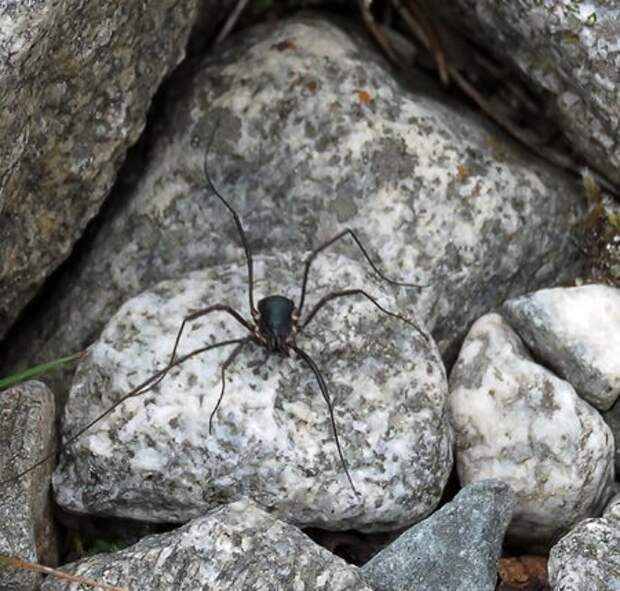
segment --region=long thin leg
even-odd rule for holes
[[[194,312],[184,318],[182,322],[176,337],[169,363],[169,368],[173,367],[178,347],[183,331],[187,323],[216,311],[222,311],[228,313],[246,328],[251,331],[251,326],[238,312],[229,306],[222,304],[216,304]],[[156,387],[164,378],[167,374],[166,370],[151,383],[149,383],[144,392],[138,392],[141,394]]]
[[[227,369],[233,362],[245,344],[249,342],[250,338],[246,338],[237,345],[223,364],[221,368],[221,392],[216,404],[209,418],[209,433],[211,436],[212,430],[212,425],[213,419],[222,401],[225,391],[225,373]]]
[[[233,217],[244,250],[247,263],[248,273],[248,288],[250,313],[252,316],[254,312],[253,287],[253,264],[252,255],[247,238],[239,217],[237,213],[223,196],[218,191],[214,185],[208,171],[208,156],[214,140],[216,132],[219,126],[219,121],[213,130],[205,154],[203,166],[206,179],[209,186],[214,193],[231,213]]]
[[[309,355],[299,348],[294,345],[293,349],[302,360],[310,367],[316,378],[322,395],[328,407],[332,428],[337,449],[342,465],[351,488],[356,495],[360,496],[354,485],[348,469],[340,443],[336,426],[333,408],[330,400],[326,383],[317,365],[309,356]]]
[[[187,323],[216,311],[226,312],[241,324],[249,331],[252,332],[252,327],[238,312],[228,305],[220,304],[216,304],[194,312],[185,317],[182,322],[176,337],[169,364],[173,364],[177,350],[183,331]],[[153,384],[149,385],[149,389],[154,388],[166,375],[164,372]]]
[[[310,267],[317,255],[337,241],[348,235],[351,236],[370,265],[375,273],[383,280],[393,285],[408,287],[419,288],[427,287],[423,285],[395,281],[389,278],[382,273],[371,259],[368,253],[355,233],[352,229],[347,228],[332,238],[316,248],[309,256],[305,263],[305,267],[301,291],[300,300],[297,310],[300,315],[304,304]]]
[[[0,487],[13,482],[19,479],[37,468],[54,457],[69,446],[94,425],[112,412],[120,405],[130,398],[139,396],[145,393],[154,387],[167,374],[170,369],[183,363],[193,357],[210,350],[226,346],[240,343],[247,339],[233,339],[202,347],[184,355],[168,364],[167,366],[155,373],[122,397],[106,410],[93,419],[74,434],[62,444],[58,450],[48,454],[31,466],[11,478],[0,481]]]
[[[414,322],[400,315],[390,311],[383,307],[377,300],[361,289],[350,289],[328,294],[322,298],[312,309],[306,318],[301,324],[301,330],[305,329],[317,313],[329,302],[337,298],[357,295],[361,295],[367,299],[382,312],[392,317],[400,320],[406,323],[412,327],[428,342],[429,338]]]

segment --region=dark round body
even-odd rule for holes
[[[260,314],[258,325],[260,333],[264,338],[267,344],[269,350],[288,354],[288,350],[290,343],[289,338],[292,338],[294,324],[293,313],[295,306],[293,301],[282,296],[274,295],[261,299],[258,303],[258,310]]]

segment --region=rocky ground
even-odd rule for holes
[[[0,365],[3,374],[84,349],[79,364],[0,391],[0,590],[79,589],[79,583],[15,567],[18,560],[50,565],[111,589],[210,589],[539,590],[620,591],[620,462],[620,231],[617,145],[620,12],[604,3],[494,2],[466,0],[427,7],[401,2],[312,3],[312,12],[252,3],[237,17],[243,3],[151,0],[111,12],[96,3],[0,4],[0,78],[3,82],[0,145]],[[280,353],[271,351],[268,320],[290,335]],[[276,294],[286,299],[267,309],[263,298]]]

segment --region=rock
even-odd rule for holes
[[[149,521],[185,522],[224,502],[247,495],[278,517],[300,525],[338,529],[385,530],[401,527],[424,517],[437,506],[452,466],[452,435],[447,414],[447,381],[437,349],[404,321],[388,317],[361,297],[336,299],[318,314],[297,342],[318,364],[330,391],[343,452],[360,498],[352,493],[338,456],[326,406],[312,372],[295,357],[278,358],[251,342],[227,371],[226,393],[209,435],[209,417],[220,391],[220,365],[231,352],[230,346],[189,361],[169,374],[154,391],[128,401],[76,441],[65,453],[53,480],[58,503],[69,511],[113,515]],[[247,317],[246,265],[226,265],[195,272],[182,279],[165,282],[126,303],[113,318],[78,369],[65,414],[64,437],[78,429],[168,362],[182,316],[216,302],[227,302]],[[371,276],[371,269],[342,256],[322,254],[312,265],[305,317],[321,295],[346,287],[364,287],[388,308],[414,319],[413,307],[399,308],[394,294]],[[297,301],[303,266],[300,260],[283,256],[255,258],[256,298],[279,292]],[[246,329],[224,313],[198,320],[183,334],[179,355],[211,343],[247,335]]]
[[[90,577],[102,583],[125,586],[132,589],[156,589],[160,591],[193,591],[199,589],[214,591],[269,589],[310,589],[320,591],[371,591],[361,577],[357,569],[315,544],[299,530],[278,520],[247,500],[243,500],[218,508],[174,531],[164,534],[149,536],[132,546],[114,554],[100,554],[68,566],[71,572]],[[67,582],[48,578],[42,586],[42,591],[59,591],[72,588]]]
[[[605,509],[604,513],[604,517],[610,520],[616,520],[620,525],[620,492],[612,498]]]
[[[137,184],[119,191],[118,206],[107,211],[96,237],[73,269],[60,276],[42,315],[31,319],[11,346],[12,360],[46,359],[90,344],[122,302],[164,279],[179,277],[208,265],[243,260],[231,216],[206,189],[203,167],[205,145],[215,125],[220,123],[208,163],[215,184],[241,215],[255,253],[304,252],[348,226],[354,228],[387,269],[409,281],[430,284],[417,298],[418,312],[433,333],[442,352],[455,357],[457,344],[473,320],[509,297],[573,276],[578,256],[571,229],[584,210],[584,202],[576,183],[530,156],[468,108],[444,101],[438,88],[416,72],[416,89],[394,79],[392,71],[369,42],[325,19],[298,17],[247,30],[196,67],[195,74],[163,109],[167,114],[143,177]],[[353,242],[344,240],[333,249],[358,258]]]
[[[548,564],[551,584],[553,589],[572,591],[618,591],[620,587],[620,496],[618,496],[610,504],[601,518],[583,520],[558,542],[551,550]]]
[[[620,400],[618,400],[611,408],[602,415],[612,432],[614,438],[615,448],[615,473],[620,475]]]
[[[613,440],[609,429],[597,412],[578,396],[571,385],[532,360],[520,338],[498,314],[489,314],[476,321],[466,339],[450,376],[450,410],[456,436],[456,464],[461,485],[487,478],[497,478],[511,485],[517,499],[515,513],[507,534],[511,542],[527,545],[529,551],[544,550],[569,528],[583,518],[599,514],[611,494],[613,479]]]
[[[423,522],[413,526],[361,568],[361,572],[375,591],[393,591],[414,589],[418,591],[494,591],[497,577],[497,562],[501,554],[503,537],[511,518],[514,505],[514,496],[507,484],[498,481],[486,480],[468,485],[449,503]]]
[[[0,554],[52,565],[57,560],[56,533],[53,519],[50,489],[50,481],[53,464],[49,462],[14,482],[0,485]],[[40,382],[30,381],[0,392],[0,482],[9,479],[27,468],[52,451],[55,444],[54,399],[50,390]],[[4,591],[26,591],[38,589],[41,577],[35,573],[0,566],[0,588]]]
[[[608,410],[620,395],[620,289],[601,285],[589,285],[581,287],[544,289],[506,302],[501,309],[501,313],[524,341],[535,357],[572,385],[580,396],[600,410]]]
[[[197,0],[151,0],[118,4],[106,2],[79,2],[42,0],[35,2],[3,2],[0,34],[0,72],[1,104],[13,106],[0,115],[0,234],[2,241],[0,252],[0,339],[45,279],[67,256],[108,193],[127,150],[137,139],[143,127],[150,101],[162,80],[182,58],[198,4]]]
[[[514,65],[520,76],[530,81],[530,85],[546,100],[547,112],[556,120],[574,148],[593,168],[600,171],[616,183],[620,183],[620,146],[617,141],[617,130],[620,113],[618,106],[620,98],[620,47],[617,42],[620,35],[620,25],[616,3],[605,0],[593,0],[589,2],[556,2],[552,0],[521,0],[517,2],[497,2],[493,0],[458,0],[454,3],[442,2],[443,7],[452,13],[452,22],[465,27],[471,35],[488,48],[503,61]]]

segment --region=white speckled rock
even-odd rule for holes
[[[584,520],[575,527],[551,549],[548,565],[550,583],[554,591],[620,591],[620,496],[616,496],[610,503],[601,518]]]
[[[210,437],[207,420],[219,394],[220,364],[231,351],[221,349],[191,360],[172,372],[155,391],[125,403],[81,438],[64,454],[53,480],[58,504],[71,511],[101,513],[154,521],[186,521],[223,502],[246,495],[288,522],[332,528],[390,529],[424,518],[437,504],[452,466],[452,439],[447,412],[447,383],[438,350],[404,322],[387,317],[362,298],[345,298],[322,310],[297,342],[320,366],[333,398],[337,424],[351,475],[361,495],[358,502],[350,489],[338,457],[325,404],[312,373],[296,358],[265,357],[265,350],[253,345],[247,346],[227,373],[227,390]],[[227,302],[247,316],[246,270],[243,264],[210,268],[176,281],[165,282],[126,303],[113,318],[77,372],[66,411],[64,433],[71,433],[167,362],[182,316],[215,301]],[[362,287],[377,295],[388,309],[398,309],[393,294],[371,278],[366,267],[345,257],[321,255],[312,267],[306,314],[321,295],[345,286]],[[256,298],[279,292],[297,300],[302,265],[287,255],[274,258],[256,258]],[[248,333],[230,317],[220,314],[195,322],[182,341],[181,353]],[[411,306],[401,313],[413,318]]]
[[[125,586],[133,590],[156,591],[256,591],[266,589],[300,591],[371,591],[357,570],[315,543],[294,527],[279,521],[246,499],[216,509],[176,530],[165,534],[149,536],[132,546],[114,554],[100,554],[66,567],[70,572],[93,578],[102,583]],[[60,580],[48,578],[42,586],[42,591],[68,591],[76,586]]]
[[[466,27],[478,42],[488,47],[502,59],[513,63],[519,71],[519,75],[529,80],[532,88],[538,90],[547,103],[547,111],[560,125],[574,147],[592,167],[602,172],[620,184],[620,145],[617,140],[620,117],[620,11],[616,0],[561,1],[553,0],[517,0],[499,2],[495,0],[457,0],[453,2],[435,3],[452,12],[453,22]]]
[[[57,544],[50,489],[50,482],[53,463],[48,462],[16,481],[0,486],[0,554],[48,564],[57,561]],[[56,439],[54,397],[51,391],[41,382],[29,381],[0,392],[0,480],[10,479],[53,451]],[[0,566],[0,591],[31,591],[39,588],[41,576],[37,573]]]
[[[517,496],[517,505],[507,536],[513,541],[530,544],[537,548],[545,548],[580,519],[598,514],[611,495],[613,479],[613,440],[609,429],[599,414],[587,403],[579,398],[572,386],[532,360],[520,338],[498,314],[489,314],[478,320],[469,332],[450,377],[450,411],[456,435],[456,464],[462,485],[481,479],[494,478],[508,482]]]
[[[347,226],[354,227],[390,268],[409,281],[432,284],[420,294],[418,312],[435,336],[441,351],[455,358],[458,344],[472,321],[510,297],[574,275],[579,257],[572,230],[585,208],[577,183],[529,155],[464,105],[442,100],[442,91],[416,71],[414,88],[398,80],[370,41],[325,19],[300,17],[246,30],[196,67],[193,78],[166,105],[166,117],[143,176],[137,185],[123,188],[116,207],[108,211],[93,242],[86,245],[79,265],[64,275],[39,318],[31,317],[8,353],[26,359],[45,359],[89,344],[124,301],[162,280],[180,276],[209,265],[242,260],[235,228],[221,204],[206,192],[202,166],[206,142],[216,122],[220,124],[209,162],[213,178],[243,218],[251,244],[262,253],[305,251]],[[345,240],[333,250],[352,255],[355,247]],[[364,102],[357,90],[364,90],[372,100]]]
[[[500,311],[537,357],[573,386],[580,396],[601,410],[608,410],[620,395],[620,289],[602,285],[588,285],[580,287],[544,289],[506,302]]]

